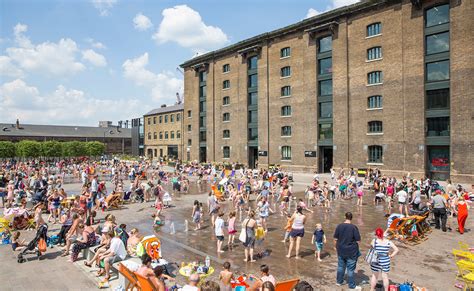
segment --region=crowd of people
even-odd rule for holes
[[[27,162],[5,161],[0,164],[0,192],[4,216],[12,218],[12,228],[16,230],[12,236],[12,247],[14,251],[21,251],[27,244],[20,237],[19,230],[33,227],[37,229],[44,224],[60,224],[59,232],[53,235],[56,244],[63,246],[63,256],[69,256],[69,262],[77,261],[83,249],[94,248],[94,257],[83,262],[88,267],[98,267],[97,275],[103,277],[102,286],[107,286],[112,265],[129,257],[137,257],[137,247],[144,237],[136,227],[128,231],[126,224],[119,223],[114,215],[107,214],[103,223],[97,219],[98,212],[108,209],[114,199],[135,201],[141,203],[152,202],[155,209],[153,225],[160,225],[163,214],[174,193],[188,193],[191,183],[195,183],[202,190],[210,189],[207,199],[204,203],[197,198],[191,205],[179,205],[183,207],[192,207],[191,220],[195,225],[194,231],[201,232],[206,221],[211,226],[216,239],[216,251],[219,255],[225,252],[225,240],[229,250],[236,246],[236,237],[243,246],[243,261],[252,263],[269,255],[263,244],[269,230],[268,224],[273,215],[287,218],[283,227],[282,242],[289,242],[286,258],[301,259],[301,242],[304,237],[308,219],[315,211],[331,212],[338,201],[356,199],[356,207],[363,207],[363,196],[373,191],[375,208],[379,205],[385,206],[388,227],[395,218],[406,216],[425,207],[431,208],[435,228],[448,231],[450,227],[446,222],[448,215],[457,216],[458,225],[457,232],[464,234],[471,194],[460,185],[454,186],[448,179],[446,188],[428,179],[413,179],[409,174],[400,180],[383,175],[379,169],[370,170],[361,178],[354,169],[337,173],[331,168],[330,179],[322,181],[319,174],[315,174],[303,197],[296,197],[291,180],[292,176],[278,169],[268,170],[256,170],[232,167],[225,168],[218,165],[193,163],[183,164],[177,163],[173,170],[165,170],[162,164],[155,164],[149,161],[127,162],[114,159],[98,161],[80,160],[66,160],[51,162],[32,160]],[[346,272],[349,289],[357,288],[354,277],[358,259],[361,255],[359,248],[361,237],[357,226],[352,223],[353,215],[347,211],[344,223],[338,224],[333,235],[338,262],[336,285],[343,285]],[[391,258],[399,252],[396,244],[387,239],[383,229],[377,227],[370,245],[378,254],[378,261],[369,263],[373,274],[370,281],[372,291],[380,278],[386,291],[388,289]],[[219,284],[213,281],[199,282],[199,276],[192,274],[183,290],[226,290],[231,290],[230,282],[236,280],[227,261],[219,275]],[[137,272],[151,281],[157,290],[165,290],[167,281],[173,280],[162,267],[151,268],[152,258],[145,254],[141,258],[142,265]],[[276,279],[269,273],[269,267],[264,264],[260,268],[261,276],[248,276],[254,280],[249,290],[275,290]],[[320,263],[327,238],[323,226],[320,221],[311,230],[311,243],[314,247],[314,256]],[[81,190],[75,193],[66,193],[63,186],[66,180],[81,183]],[[300,282],[299,288],[308,288],[308,282]],[[235,218],[239,215],[245,217],[241,222]],[[45,212],[49,214],[46,220],[42,217]],[[106,182],[110,183],[110,190],[106,186]]]

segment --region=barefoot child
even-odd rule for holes
[[[223,217],[224,213],[220,212],[219,212],[217,217],[214,223],[215,230],[215,234],[217,239],[217,251],[218,253],[222,253],[225,251],[222,251],[222,246],[224,239],[224,221],[222,217]]]
[[[320,254],[323,248],[323,246],[326,242],[326,237],[322,228],[322,225],[318,223],[317,225],[316,223],[316,229],[312,237],[312,241],[314,244],[316,249],[315,252],[315,257],[316,255],[318,261],[322,261],[320,257]]]
[[[201,212],[202,212],[201,208],[201,204],[197,199],[196,201],[195,199],[192,213],[192,217],[193,221],[196,225],[196,226],[195,230],[199,230],[201,227]]]
[[[237,231],[235,228],[236,211],[232,211],[229,213],[229,217],[227,222],[228,224],[228,231],[229,235],[228,242],[229,248],[232,248],[233,244],[234,244],[235,234]]]
[[[219,279],[221,284],[220,285],[220,290],[223,291],[232,291],[231,281],[233,278],[233,274],[230,270],[231,264],[227,261],[223,264],[224,270],[220,272]]]
[[[293,220],[291,215],[289,214],[287,214],[287,222],[285,227],[284,228],[285,232],[284,239],[280,242],[286,242],[288,240],[289,236],[289,235],[291,231]]]
[[[16,231],[18,232],[15,232],[12,239],[12,243],[11,243],[13,251],[20,251],[24,249],[27,245],[26,246],[25,240],[21,240],[19,239],[20,235],[20,232]]]

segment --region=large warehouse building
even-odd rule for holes
[[[474,45],[474,1],[379,0],[362,2],[324,13],[289,26],[253,37],[224,48],[198,56],[181,65],[185,71],[184,144],[188,160],[240,162],[264,167],[273,164],[280,164],[290,169],[313,169],[326,173],[331,167],[380,168],[385,173],[400,176],[408,172],[415,176],[428,175],[439,180],[451,177],[454,181],[469,182],[474,178],[474,57],[472,49]]]

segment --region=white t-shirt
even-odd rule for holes
[[[400,202],[405,203],[408,195],[406,191],[402,190],[397,193],[399,203]]]
[[[224,220],[222,218],[218,217],[215,221],[215,235],[218,236],[223,236],[224,234],[223,230],[224,224]]]
[[[118,256],[123,260],[124,260],[127,254],[125,247],[121,239],[117,237],[113,237],[115,238],[112,238],[109,249],[109,251],[113,252],[114,254]]]
[[[186,285],[182,287],[181,290],[182,291],[197,291],[199,290],[198,287],[194,286]]]

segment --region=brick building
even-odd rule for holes
[[[40,125],[28,124],[20,124],[18,120],[15,124],[0,123],[0,141],[7,141],[18,142],[22,140],[49,141],[53,140],[62,142],[73,141],[97,141],[105,143],[105,154],[131,154],[132,150],[131,137],[131,130],[128,128],[122,128],[118,126],[114,126],[111,122],[100,122],[99,127],[81,126]]]
[[[182,139],[183,127],[183,104],[177,104],[179,105],[168,106],[164,105],[145,114],[143,118],[144,122],[144,151],[146,155],[151,158],[164,157],[182,159],[183,147]]]
[[[289,169],[309,169],[327,172],[331,167],[380,168],[385,173],[400,176],[408,172],[417,177],[425,174],[438,179],[451,178],[455,181],[468,182],[474,179],[474,56],[471,51],[474,46],[474,1],[377,0],[361,2],[324,13],[277,30],[261,34],[221,49],[194,58],[181,65],[185,72],[184,137],[189,159],[240,162],[253,166],[258,159],[259,167],[278,163]]]

